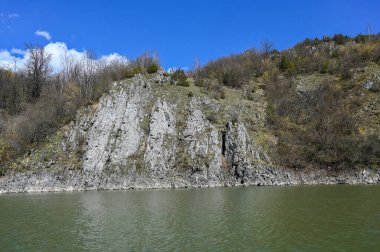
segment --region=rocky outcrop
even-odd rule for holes
[[[211,124],[206,118],[199,107],[203,101],[197,98],[192,98],[190,101],[188,114],[186,122],[186,126],[183,132],[181,141],[185,146],[185,155],[189,158],[191,169],[191,180],[196,184],[216,184],[223,180],[222,165],[221,137],[216,127]]]
[[[375,92],[380,92],[380,76],[376,75],[378,74],[373,73],[370,80],[366,81],[363,85],[364,88],[370,91]]]
[[[210,113],[227,114],[222,108],[222,104],[205,96],[198,95],[171,97],[159,95],[155,91],[165,85],[165,78],[161,73],[150,78],[139,75],[127,81],[114,83],[110,92],[102,97],[97,105],[81,111],[67,129],[61,144],[63,150],[71,157],[76,157],[80,167],[73,169],[68,165],[59,161],[40,163],[36,169],[21,173],[9,174],[0,178],[0,192],[64,191],[83,190],[109,190],[141,188],[211,187],[216,186],[267,185],[277,185],[351,183],[380,183],[380,172],[373,170],[353,171],[334,174],[323,171],[299,171],[282,169],[273,165],[264,149],[251,134],[248,126],[249,122],[224,116],[224,122],[217,122],[210,117]]]
[[[128,165],[130,157],[138,151],[144,137],[144,132],[140,125],[146,116],[144,110],[149,98],[150,88],[148,84],[140,77],[127,85],[124,83],[115,83],[109,95],[103,96],[100,100],[96,112],[92,115],[85,114],[78,117],[75,123],[72,124],[69,135],[63,144],[72,150],[83,149],[84,153],[83,160],[83,171],[98,173],[102,172],[108,167],[115,167]]]
[[[144,155],[144,161],[147,172],[153,177],[164,178],[167,176],[170,169],[174,165],[176,146],[176,138],[177,134],[175,116],[175,105],[170,105],[165,101],[158,99],[153,107],[150,118],[149,129],[149,134]]]
[[[227,159],[230,170],[231,175],[236,178],[241,180],[241,183],[245,183],[252,171],[256,166],[265,162],[265,163],[270,164],[269,159],[266,154],[262,151],[260,147],[256,145],[252,139],[251,140],[244,125],[244,124],[239,122],[236,126],[230,122],[226,124],[226,128],[224,134],[224,142],[223,140],[224,147],[223,154]]]

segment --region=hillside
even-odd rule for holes
[[[378,167],[380,161],[379,120],[379,107],[380,75],[379,69],[380,55],[380,36],[369,36],[359,35],[353,38],[342,35],[320,39],[307,39],[293,48],[280,52],[270,49],[270,44],[266,43],[261,51],[249,50],[241,54],[224,58],[211,62],[197,72],[198,83],[202,86],[207,85],[207,81],[214,79],[220,84],[246,90],[249,97],[260,85],[264,89],[267,105],[266,109],[267,122],[266,126],[276,138],[275,150],[272,156],[280,166],[296,168],[326,169],[341,170],[368,166],[373,167]]]
[[[196,69],[187,78],[181,70],[171,74],[147,64],[146,70],[135,63],[128,66],[117,79],[105,88],[98,88],[93,91],[104,92],[74,106],[75,85],[68,85],[64,106],[71,109],[56,121],[53,130],[24,145],[25,151],[12,149],[9,143],[18,134],[12,135],[5,129],[2,133],[2,162],[0,184],[0,192],[146,188],[195,187],[216,186],[305,184],[328,183],[380,183],[380,141],[380,57],[379,36],[350,38],[337,36],[333,38],[321,40],[307,40],[291,49],[281,52],[274,50],[250,51],[211,62],[201,68]],[[8,122],[17,122],[21,112],[7,113]],[[31,106],[40,102],[40,97]]]

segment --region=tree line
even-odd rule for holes
[[[34,144],[39,142],[58,128],[72,119],[79,107],[90,104],[97,100],[103,93],[108,91],[111,82],[131,77],[135,74],[142,73],[153,73],[159,69],[159,58],[155,52],[147,52],[133,60],[125,60],[125,58],[115,58],[109,62],[97,59],[94,53],[86,52],[81,60],[64,55],[61,60],[62,68],[58,73],[52,71],[51,62],[51,56],[40,45],[26,44],[27,55],[25,65],[16,70],[0,69],[0,164],[26,151]]]

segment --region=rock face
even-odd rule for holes
[[[165,101],[158,99],[153,107],[150,118],[149,131],[144,157],[144,161],[148,173],[157,178],[163,178],[167,176],[170,169],[174,165],[176,146],[176,140],[177,134],[175,116],[176,109],[174,105],[170,105]]]
[[[127,165],[129,157],[134,154],[142,143],[144,133],[141,127],[141,122],[144,117],[144,111],[145,105],[149,96],[149,91],[144,89],[150,89],[144,85],[143,80],[138,79],[134,82],[124,88],[116,87],[111,90],[110,95],[103,96],[100,101],[99,106],[93,118],[86,117],[79,123],[85,125],[86,131],[83,135],[83,128],[74,127],[71,134],[82,134],[81,139],[85,139],[85,153],[83,163],[83,170],[90,172],[102,172],[109,165],[115,166],[120,165]],[[69,142],[72,145],[78,146],[81,144]]]
[[[228,118],[223,122],[217,122],[205,114],[207,108],[213,113],[223,113],[220,103],[205,96],[186,96],[171,97],[156,94],[166,80],[160,73],[150,78],[139,75],[127,81],[115,83],[109,93],[103,96],[96,107],[78,114],[75,120],[70,124],[62,141],[62,148],[66,152],[77,157],[80,167],[75,170],[69,169],[59,162],[50,163],[36,170],[17,174],[9,174],[0,178],[0,192],[60,191],[110,189],[194,187],[229,186],[250,185],[274,185],[350,183],[380,183],[380,175],[379,171],[361,171],[332,175],[322,171],[314,172],[295,172],[275,167],[271,162],[263,147],[258,144],[248,128],[249,122],[242,120],[233,120]]]
[[[196,184],[216,184],[223,180],[222,167],[222,160],[220,135],[218,131],[205,117],[199,107],[202,101],[196,98],[190,99],[188,115],[186,121],[186,126],[183,132],[181,141],[185,146],[185,157],[189,158],[189,163],[191,167],[191,179]]]

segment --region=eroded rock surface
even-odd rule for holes
[[[150,78],[139,75],[127,81],[114,83],[109,93],[103,95],[98,104],[82,110],[68,126],[61,144],[63,151],[79,165],[58,161],[35,162],[35,167],[28,172],[9,174],[0,178],[0,192],[64,191],[83,190],[109,190],[139,188],[213,187],[218,186],[262,185],[326,184],[339,183],[380,183],[380,172],[374,170],[352,171],[332,175],[324,171],[300,172],[279,168],[272,164],[265,150],[250,133],[248,122],[241,119],[235,121],[228,117],[218,101],[201,95],[184,95],[176,97],[159,96],[155,90],[167,84],[164,76],[160,73]],[[213,119],[212,113],[220,115],[220,121]],[[261,117],[259,111],[248,111],[247,113],[258,114],[257,118]]]
[[[165,101],[158,99],[153,107],[150,118],[148,139],[144,156],[144,161],[147,171],[154,177],[162,178],[168,175],[168,171],[173,167],[175,158],[176,142],[176,138],[177,134],[175,117],[176,109],[174,105],[170,105]]]
[[[203,114],[199,107],[202,102],[196,98],[192,98],[189,104],[189,111],[186,122],[186,126],[183,132],[183,141],[186,147],[186,152],[190,160],[191,170],[191,179],[197,184],[217,184],[223,182],[222,165],[222,151],[221,136],[217,128],[209,122]]]

